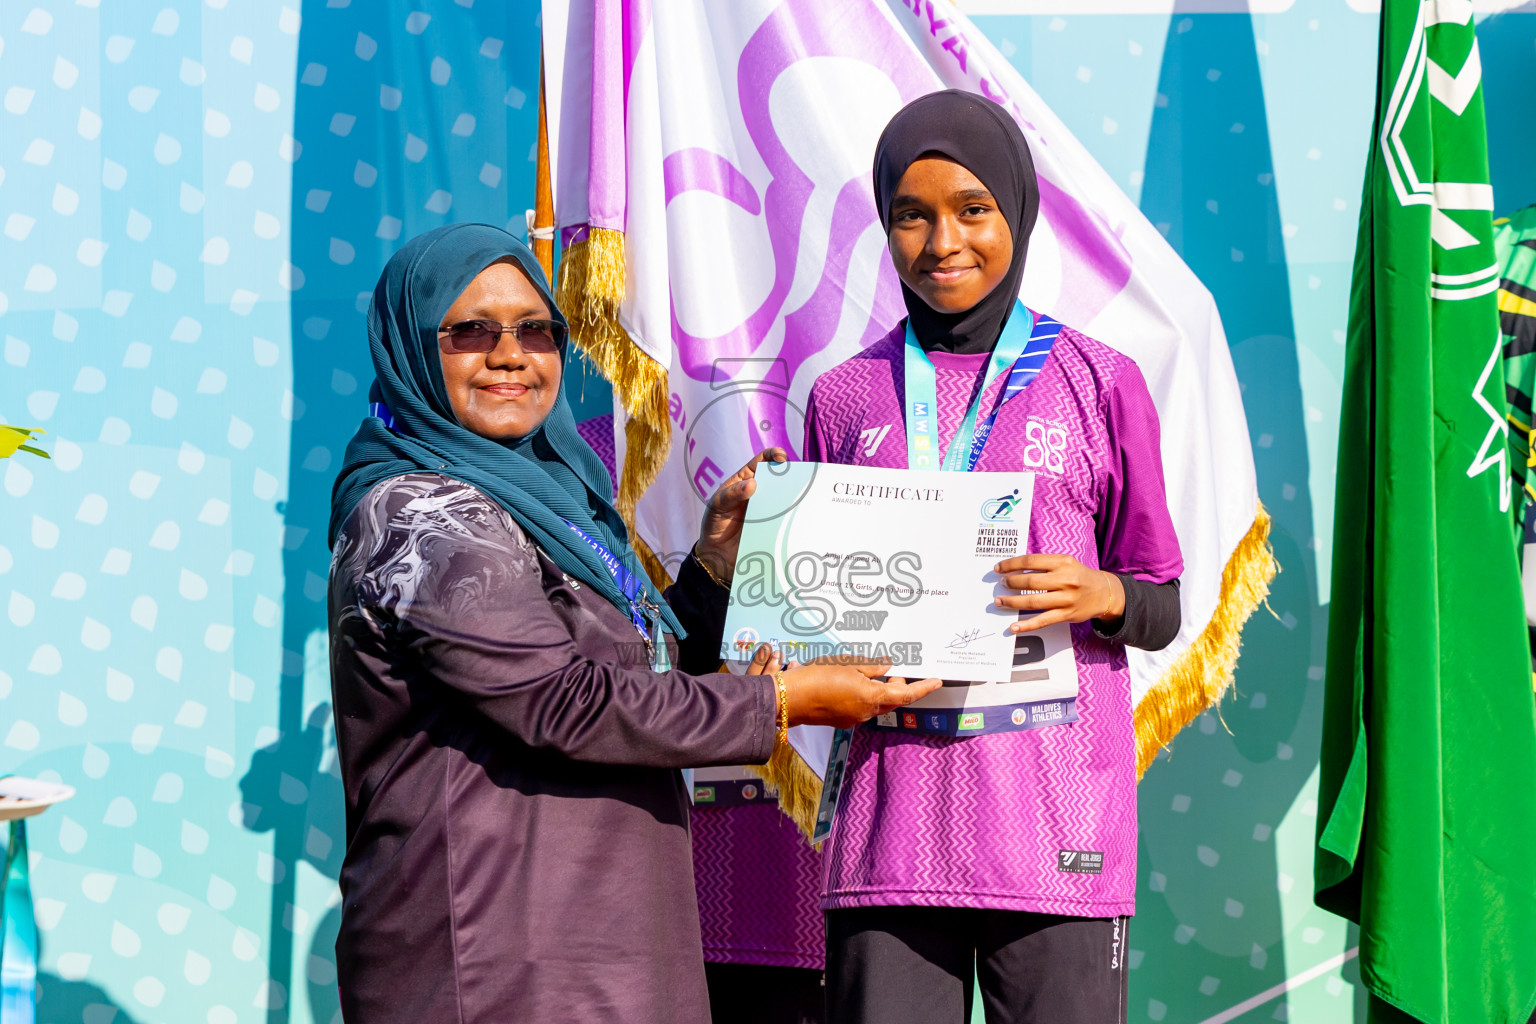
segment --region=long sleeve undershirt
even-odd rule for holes
[[[1122,582],[1125,596],[1124,615],[1112,628],[1098,620],[1093,620],[1093,628],[1099,636],[1125,645],[1151,651],[1162,650],[1175,638],[1181,625],[1180,586],[1178,578],[1161,585],[1145,581],[1128,574],[1116,574]]]

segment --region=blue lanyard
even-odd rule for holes
[[[394,430],[396,425],[391,411],[386,404],[379,402],[369,402],[369,415],[381,419],[386,429]]]
[[[981,384],[945,454],[942,465],[938,465],[938,419],[935,371],[932,362],[917,342],[909,321],[905,335],[905,357],[906,419],[909,469],[967,471],[975,469],[1002,406],[1024,390],[1039,374],[1063,325],[1046,315],[1033,313],[1020,302],[993,350]],[[980,404],[989,384],[1006,367],[1010,371],[1002,393],[983,422],[978,424]]]
[[[631,570],[601,542],[570,521],[562,519],[571,530],[590,546],[611,574],[629,605],[631,620],[650,650],[653,670],[665,671],[671,666],[660,624],[660,607],[649,599],[646,586],[637,573]]]
[[[3,874],[0,878],[0,1024],[32,1024],[35,1020],[35,993],[38,950],[38,934],[34,916],[29,879],[29,862],[25,821],[18,819],[9,823],[10,838],[3,857]]]

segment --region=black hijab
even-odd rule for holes
[[[883,226],[889,234],[891,201],[901,178],[911,164],[924,154],[939,154],[964,166],[992,192],[1013,234],[1013,258],[1006,275],[982,301],[970,309],[953,315],[936,311],[903,283],[902,291],[913,333],[924,349],[969,354],[991,351],[1016,304],[1029,240],[1038,215],[1039,191],[1029,147],[1018,125],[1000,105],[969,92],[948,90],[922,96],[901,109],[884,129],[877,146],[873,170],[875,198]]]

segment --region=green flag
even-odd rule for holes
[[[1317,905],[1359,923],[1361,977],[1371,992],[1372,1020],[1416,1019],[1431,1024],[1525,1024],[1536,1004],[1536,715],[1515,539],[1509,524],[1513,501],[1501,346],[1481,70],[1469,0],[1383,0],[1377,110],[1366,176],[1352,297],[1341,425],[1315,883]]]

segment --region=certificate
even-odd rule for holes
[[[962,736],[1063,724],[1076,720],[1077,675],[1068,626],[1060,624],[1017,636],[1008,630],[1021,613],[994,606],[995,596],[1012,593],[992,569],[999,560],[1026,552],[1034,478],[1030,473],[946,473],[809,463],[760,464],[757,487],[746,514],[724,634],[722,658],[744,664],[763,641],[777,648],[786,662],[838,655],[890,661],[892,674],[913,678],[942,677],[946,685],[920,701],[874,722],[875,727],[922,733]]]

